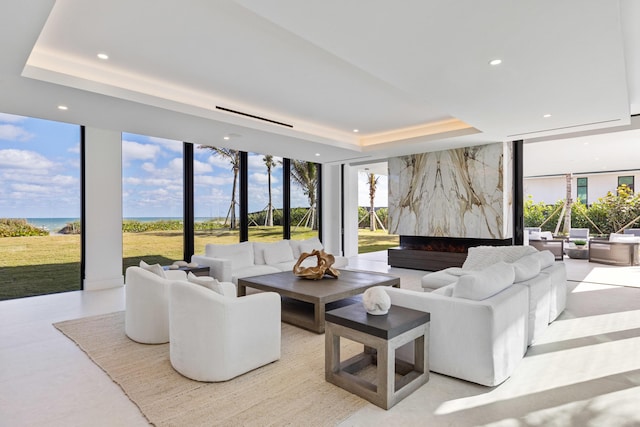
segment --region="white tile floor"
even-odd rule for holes
[[[434,374],[426,385],[387,412],[370,404],[343,422],[343,426],[386,425],[473,426],[477,425],[506,426],[621,426],[640,425],[640,302],[640,288],[617,286],[570,281],[571,292],[566,311],[548,330],[541,340],[531,347],[513,376],[499,387],[489,388]],[[124,309],[124,291],[120,288],[93,292],[75,292],[0,302],[0,426],[134,426],[148,424],[137,408],[112,381],[69,340],[51,326],[54,322]],[[569,277],[632,286],[640,273],[637,268],[603,268],[585,261],[567,260]],[[351,268],[393,273],[400,276],[403,287],[418,289],[422,272],[387,267],[385,252],[358,256],[350,261]]]

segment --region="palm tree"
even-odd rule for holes
[[[225,226],[230,219],[230,228],[233,229],[237,228],[236,213],[236,206],[239,205],[236,199],[237,187],[237,182],[240,163],[240,155],[239,151],[227,148],[223,148],[208,146],[200,146],[199,148],[209,149],[214,152],[215,155],[228,159],[232,166],[233,174],[233,180],[231,202],[224,224]]]
[[[369,186],[370,208],[369,213],[369,217],[370,231],[376,231],[376,217],[374,201],[375,198],[376,186],[379,180],[379,177],[376,177],[374,173],[367,173],[367,179]]]
[[[291,160],[291,177],[296,184],[302,189],[304,194],[308,197],[309,203],[309,211],[303,218],[300,223],[306,220],[305,225],[308,228],[310,224],[313,230],[317,230],[316,211],[316,199],[317,177],[317,168],[315,163],[298,160]]]
[[[273,155],[266,155],[262,158],[266,166],[268,175],[268,202],[266,215],[265,220],[265,226],[273,227],[273,215],[272,192],[272,187],[271,178],[272,168],[278,164],[273,160]]]

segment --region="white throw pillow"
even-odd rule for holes
[[[473,300],[483,300],[495,295],[513,284],[515,276],[514,269],[512,265],[501,261],[479,271],[475,271],[460,277],[454,286],[452,296],[455,297]]]
[[[543,269],[548,267],[554,264],[555,262],[555,256],[551,251],[547,250],[542,250],[544,251],[541,251],[536,254],[538,258],[540,264],[540,268]]]
[[[212,258],[228,259],[231,260],[232,269],[236,270],[239,268],[253,266],[254,264],[254,254],[252,242],[241,242],[243,243],[222,245],[214,244],[207,244],[205,247],[205,256]]]
[[[159,277],[166,278],[166,275],[164,270],[160,264],[156,264],[150,265],[144,261],[142,260],[141,259],[139,266],[144,269],[153,273],[159,276]]]
[[[323,246],[318,237],[313,237],[308,239],[302,240],[290,240],[290,246],[292,247],[294,258],[298,259],[300,255],[304,252],[309,253],[315,249],[322,250]]]
[[[275,247],[278,242],[253,242],[254,260],[254,265],[263,265],[266,263],[264,257],[264,253],[268,251],[273,251]]]
[[[274,246],[269,249],[264,251],[264,257],[266,265],[272,265],[280,263],[294,260],[294,257],[292,249],[287,240],[283,240],[274,244]]]
[[[200,285],[209,289],[219,294],[224,296],[223,292],[222,287],[218,281],[214,278],[209,276],[197,276],[190,271],[187,276],[188,281],[192,283]]]
[[[515,276],[514,281],[516,283],[528,280],[538,275],[541,269],[539,255],[538,253],[534,253],[523,257],[513,263],[514,271]]]

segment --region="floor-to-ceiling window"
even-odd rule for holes
[[[318,165],[315,163],[292,159],[290,172],[291,174],[291,210],[291,239],[303,239],[318,235],[318,225],[319,221],[318,214]]]
[[[133,134],[123,133],[122,142],[123,180],[122,184],[123,208],[123,266],[138,265],[141,259],[150,264],[158,263],[165,265],[183,259],[183,142]]]
[[[81,251],[80,226],[80,126],[6,114],[0,114],[0,300],[81,289],[80,264]]]
[[[238,243],[239,237],[239,151],[225,148],[199,145],[194,146],[194,205],[195,227],[195,240],[194,245],[196,254],[203,254],[205,243]]]
[[[248,223],[249,229],[249,240],[256,241],[272,241],[281,240],[283,236],[282,210],[283,206],[282,163],[282,158],[254,153],[248,153],[248,163],[249,219]]]

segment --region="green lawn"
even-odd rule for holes
[[[80,235],[52,235],[48,236],[14,237],[0,238],[0,300],[75,290],[80,289]],[[164,231],[160,232],[123,233],[123,271],[129,266],[138,264],[142,258],[149,263],[168,264],[183,257],[183,237],[181,231]],[[371,232],[361,229],[359,233],[359,252],[364,253],[382,250],[398,245],[398,236],[389,235],[382,231]],[[238,241],[238,231],[215,230],[204,232],[197,232],[195,236],[195,253],[204,253],[205,243],[234,243]],[[281,239],[282,233],[281,227],[250,227],[250,241],[275,241]],[[305,239],[316,235],[315,231],[301,228],[292,232],[292,239]]]

